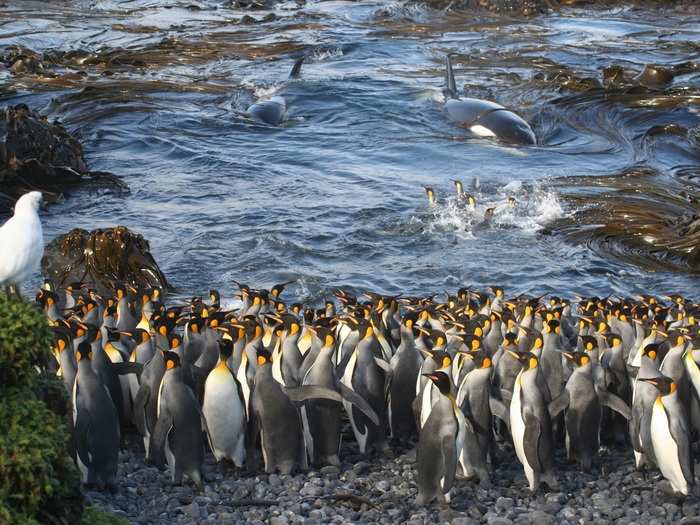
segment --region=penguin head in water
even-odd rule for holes
[[[424,189],[430,205],[434,205],[437,201],[435,191],[430,187],[425,186]]]
[[[178,368],[181,366],[181,363],[179,355],[177,353],[169,351],[163,352],[166,370],[170,370]]]
[[[92,350],[90,343],[86,342],[83,342],[78,345],[76,352],[76,360],[79,362],[83,360],[91,361],[93,355]]]
[[[284,290],[287,286],[294,283],[296,281],[288,281],[283,283],[274,285],[270,290],[270,295],[275,298],[279,297]]]
[[[531,352],[520,352],[509,350],[508,351],[509,354],[517,359],[520,363],[522,368],[526,370],[531,370],[537,367],[539,363],[537,356]]]
[[[422,375],[426,377],[432,381],[443,395],[449,396],[451,391],[451,382],[449,376],[445,372],[438,371],[431,373]]]
[[[578,367],[583,367],[591,362],[590,357],[584,352],[563,352],[564,356],[572,362]]]
[[[665,396],[673,393],[677,390],[677,386],[675,382],[670,378],[666,376],[661,375],[653,378],[640,378],[640,380],[648,383],[653,385],[658,389],[661,396]]]
[[[584,335],[586,336],[581,336],[582,343],[583,349],[587,352],[594,351],[598,349],[598,344],[596,338],[592,336]]]
[[[219,349],[219,353],[221,361],[225,361],[229,359],[233,352],[233,342],[229,339],[220,339],[218,342]]]

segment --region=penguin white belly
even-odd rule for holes
[[[432,382],[425,386],[422,394],[421,403],[420,424],[421,428],[424,426],[429,416],[432,409],[433,403],[433,389],[438,390],[437,389]]]
[[[364,434],[360,431],[353,417],[353,404],[343,399],[343,405],[347,413],[361,453],[364,455],[369,432],[369,429],[365,428]],[[348,362],[341,380],[344,385],[354,391],[352,384],[352,379],[357,362],[357,352],[354,350]]]
[[[521,372],[516,379],[514,389],[513,395],[510,406],[510,412],[511,432],[513,439],[514,446],[517,455],[524,468],[525,474],[531,489],[533,489],[534,483],[534,471],[528,462],[525,454],[524,447],[525,422],[522,415],[521,396]]]
[[[243,357],[239,366],[236,376],[236,378],[241,386],[241,388],[243,395],[244,408],[246,413],[246,418],[248,418],[249,408],[249,403],[251,392],[247,379],[246,371],[247,359]]]
[[[228,369],[220,369],[218,367],[209,374],[205,383],[204,403],[202,409],[209,433],[212,449],[218,462],[224,458],[234,459],[237,444],[241,435],[245,430],[245,414],[243,404],[239,398],[237,386]]]
[[[697,395],[700,396],[700,369],[694,359],[692,355],[692,351],[687,351],[684,359],[685,363],[684,363],[692,384],[695,390]]]
[[[670,482],[673,489],[686,495],[688,494],[688,484],[683,474],[678,457],[678,448],[671,434],[667,415],[661,399],[658,397],[654,404],[652,412],[651,425],[652,444],[659,468],[666,479]]]

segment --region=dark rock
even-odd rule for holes
[[[57,200],[66,190],[85,184],[113,186],[119,190],[126,190],[126,185],[116,177],[108,173],[90,172],[83,157],[81,145],[59,122],[50,123],[46,118],[30,110],[24,103],[11,107],[0,109],[0,183],[3,189],[0,195],[0,214],[9,211],[17,198],[28,191],[36,190],[43,191],[46,201]]]
[[[76,229],[51,241],[47,246],[42,261],[42,273],[59,286],[74,282],[83,282],[103,292],[113,290],[115,282],[120,281],[129,283],[136,287],[158,287],[164,290],[170,289],[167,281],[151,254],[148,241],[141,235],[130,231],[125,227],[120,226],[115,228],[90,231]]]

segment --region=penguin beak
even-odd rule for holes
[[[574,359],[574,355],[569,352],[563,351],[565,352],[562,352],[564,356],[568,359],[573,361]]]
[[[515,358],[519,360],[519,356],[520,357],[518,353],[510,350],[507,350],[508,353]]]
[[[430,358],[432,357],[432,353],[429,351],[422,349],[420,351],[426,358]]]

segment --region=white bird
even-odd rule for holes
[[[18,293],[19,288],[39,267],[44,250],[43,233],[38,211],[43,201],[42,192],[34,191],[22,195],[15,204],[14,215],[0,227],[0,286],[7,287]]]

